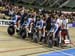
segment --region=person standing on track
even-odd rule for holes
[[[68,28],[69,30],[68,25],[68,20],[66,16],[62,16],[64,17],[60,20],[62,20],[62,24],[61,28],[62,30],[62,34],[64,38],[65,41],[66,39],[71,41],[69,33],[69,32]],[[67,35],[67,39],[66,36],[65,35]]]

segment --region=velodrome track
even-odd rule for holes
[[[58,47],[50,48],[49,48],[43,45],[38,44],[31,42],[28,38],[27,40],[23,40],[19,38],[18,38],[16,34],[13,36],[9,36],[7,32],[7,27],[0,27],[0,56],[36,56],[42,53],[44,53],[53,52],[58,50],[62,50],[62,48],[56,48]],[[73,42],[73,45],[72,45],[74,48],[75,34],[75,28],[70,28],[70,32],[71,38]]]

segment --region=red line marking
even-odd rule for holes
[[[10,50],[0,51],[0,53],[12,52],[16,51],[25,50],[31,49],[40,48],[41,46],[37,47],[35,47],[29,48],[21,48]]]
[[[0,51],[0,53],[12,52],[16,51],[25,50],[31,49],[40,48],[42,46],[36,46],[38,47],[26,48],[21,48],[10,50]],[[75,42],[72,42],[70,43],[73,45],[75,45],[74,43],[75,43]]]

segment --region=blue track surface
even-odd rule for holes
[[[50,53],[38,55],[41,56],[75,56],[75,49],[67,49],[69,50],[65,50],[57,52]]]

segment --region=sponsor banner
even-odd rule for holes
[[[75,22],[73,22],[72,26],[75,27]]]
[[[12,20],[0,20],[0,26],[8,26],[11,21]]]
[[[71,23],[67,25],[69,26],[67,27],[71,28],[73,24]]]
[[[12,22],[12,20],[2,20],[1,18],[0,22],[0,26],[9,26],[9,23]],[[75,27],[75,22],[73,23],[68,24],[68,27]],[[15,21],[13,21],[13,22],[14,22]]]

